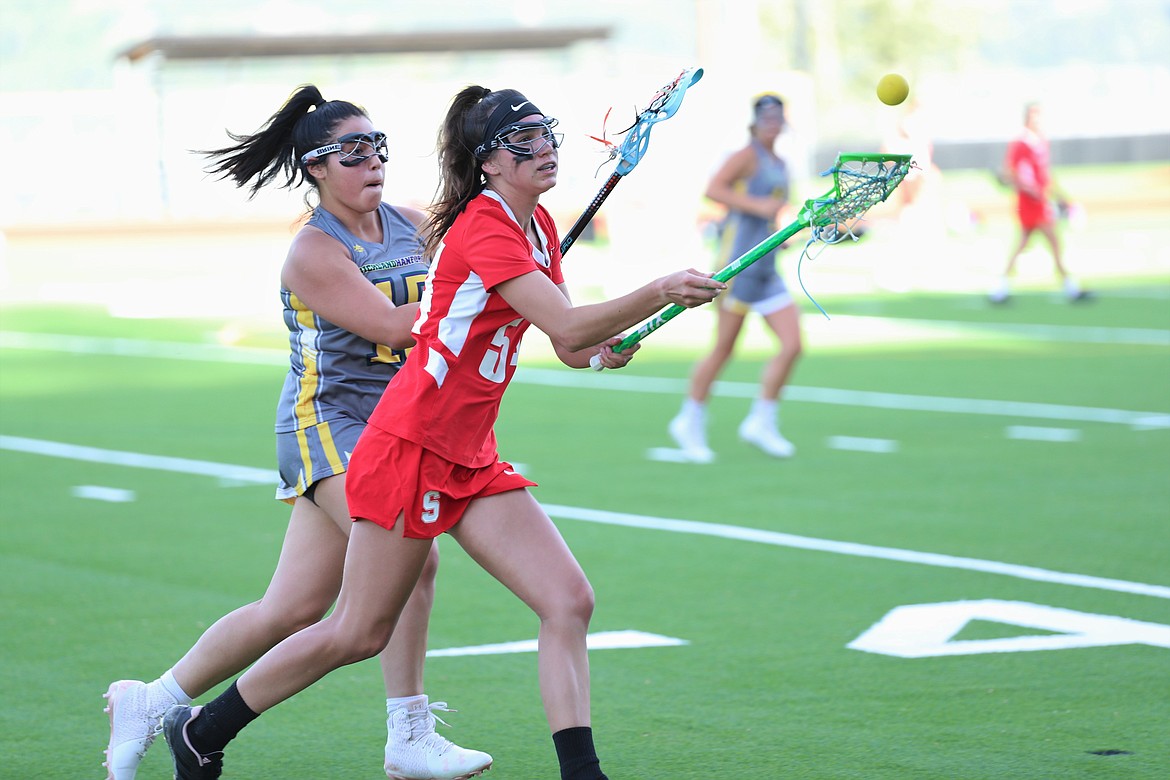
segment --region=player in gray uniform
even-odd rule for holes
[[[372,410],[413,342],[411,331],[428,268],[422,253],[424,213],[381,202],[387,156],[386,136],[375,129],[364,110],[349,102],[324,100],[316,86],[301,86],[255,135],[232,136],[233,146],[206,153],[214,162],[210,170],[256,192],[281,172],[289,189],[307,181],[321,201],[294,239],[281,272],[281,293],[290,346],[290,364],[277,409],[278,498],[293,506],[278,564],[263,598],[221,617],[171,669],[151,683],[119,679],[107,691],[111,735],[107,752],[108,780],[130,780],[160,728],[160,720],[173,705],[185,704],[234,676],[291,634],[322,619],[338,596],[351,521],[345,498],[345,474],[350,454]],[[491,767],[491,755],[457,746],[435,733],[435,711],[448,711],[445,702],[431,702],[423,692],[423,670],[438,554],[433,546],[423,573],[380,659],[386,686],[388,727],[384,769],[391,780],[465,780]],[[218,759],[197,768],[199,778],[219,778],[222,764]],[[178,766],[176,776],[192,776]]]
[[[387,384],[405,358],[405,351],[376,344],[331,322],[309,309],[291,289],[281,289],[285,323],[289,331],[290,366],[278,404],[276,423],[278,463],[281,479],[276,498],[292,502],[299,495],[312,494],[318,481],[344,472],[356,440]],[[378,209],[383,241],[368,242],[350,232],[339,219],[319,205],[307,224],[327,234],[346,247],[351,260],[365,278],[397,306],[419,303],[428,269],[419,241],[417,226],[393,206],[382,202]]]
[[[778,426],[778,398],[802,349],[799,312],[776,266],[776,253],[768,253],[732,279],[719,307],[715,346],[693,369],[687,398],[667,428],[687,459],[707,463],[715,458],[706,438],[706,408],[713,384],[732,355],[748,312],[760,314],[781,343],[779,349],[763,368],[758,396],[737,431],[740,438],[774,457],[792,457],[796,447],[780,434]],[[771,92],[755,98],[749,143],[729,157],[709,183],[706,196],[729,210],[721,232],[720,267],[739,257],[776,231],[776,217],[789,200],[789,175],[784,161],[775,153],[775,144],[784,126],[783,101]]]

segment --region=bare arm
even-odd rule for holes
[[[709,278],[713,275],[688,268],[658,279],[624,296],[609,301],[574,307],[563,292],[542,272],[533,271],[502,283],[495,288],[515,310],[549,336],[558,354],[577,352],[595,347],[645,319],[672,302],[690,308],[710,302],[727,285]]]
[[[753,150],[750,146],[733,153],[712,177],[705,192],[706,197],[729,208],[767,219],[774,219],[784,202],[777,198],[752,196],[735,188],[737,183],[753,176],[756,169],[756,158]]]
[[[281,273],[281,283],[314,312],[325,319],[369,341],[396,349],[413,347],[414,341],[410,332],[419,304],[410,304],[397,307],[363,275],[347,254],[347,250],[334,238],[315,228],[307,227],[295,236]]]

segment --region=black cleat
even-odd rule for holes
[[[174,780],[216,780],[222,776],[223,751],[202,755],[192,746],[187,734],[187,727],[199,714],[202,708],[183,705],[174,705],[164,716],[162,725],[165,738],[173,758],[174,768]]]

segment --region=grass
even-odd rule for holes
[[[1090,778],[1161,778],[1170,770],[1170,740],[1165,727],[1170,647],[1140,644],[909,659],[854,650],[847,646],[897,606],[994,599],[1170,626],[1167,520],[1170,393],[1170,276],[1157,268],[1086,278],[1102,295],[1090,305],[1069,307],[1041,286],[1023,289],[1009,308],[992,308],[970,292],[829,289],[822,299],[834,320],[806,317],[809,347],[784,406],[784,431],[800,448],[794,460],[773,462],[734,439],[768,343],[751,333],[711,405],[716,463],[703,466],[648,460],[648,449],[669,445],[665,431],[709,321],[690,313],[648,339],[638,359],[621,374],[545,373],[539,334],[533,333],[498,428],[503,455],[525,465],[582,565],[598,593],[593,632],[633,629],[684,639],[685,646],[592,652],[593,720],[604,765],[612,778]],[[98,778],[106,731],[100,695],[112,678],[158,676],[219,616],[261,594],[275,561],[288,511],[265,485],[20,451],[12,438],[272,469],[271,414],[283,372],[280,333],[223,319],[117,319],[95,305],[0,305],[0,437],[0,579],[5,607],[0,623],[0,745],[6,778]],[[228,778],[379,777],[384,726],[379,668],[369,661],[338,671],[248,727],[227,758]],[[495,754],[494,780],[553,778],[557,772],[537,690],[534,654],[432,658],[427,667],[427,691],[459,709],[448,737]],[[446,539],[429,642],[439,649],[533,638],[535,618]],[[853,554],[833,543],[952,556],[1099,579],[1082,584]],[[580,520],[587,510],[617,521],[630,516],[709,524],[695,530],[750,529],[758,541]],[[976,619],[953,642],[1051,634],[1050,630]],[[828,271],[881,254],[884,244],[869,239],[822,262]],[[890,455],[835,449],[832,435],[896,441]],[[1068,442],[1009,438],[1011,425],[1076,432]],[[130,490],[134,500],[117,503],[77,497],[79,485]],[[165,745],[148,753],[139,780],[170,777]],[[981,402],[943,412],[920,408],[932,399]],[[1107,579],[1152,587],[1145,594],[1108,587]],[[826,542],[816,550],[793,545],[793,537]]]

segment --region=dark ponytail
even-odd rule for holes
[[[206,170],[217,177],[231,179],[239,188],[250,184],[250,198],[279,175],[283,174],[285,180],[281,187],[291,189],[306,181],[316,188],[316,181],[300,161],[301,155],[333,141],[334,130],[339,123],[353,116],[367,116],[365,109],[346,101],[326,101],[316,86],[307,84],[299,87],[276,112],[253,134],[238,135],[228,131],[229,137],[237,143],[220,149],[199,152],[214,161]]]

